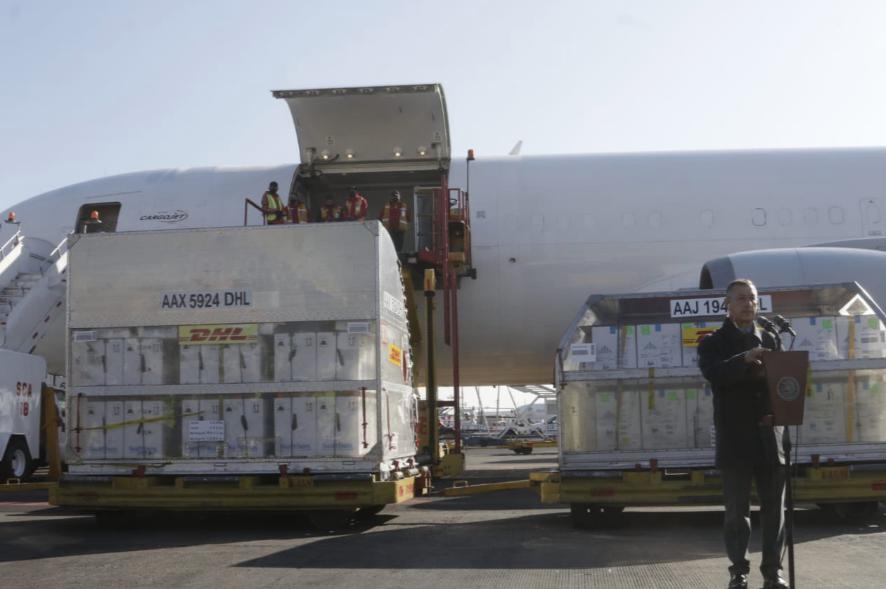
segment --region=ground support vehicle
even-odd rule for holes
[[[526,455],[531,454],[534,448],[556,447],[558,442],[554,439],[529,439],[522,438],[518,439],[508,440],[507,447],[516,454],[521,455]]]
[[[347,514],[356,510],[373,511],[426,490],[428,475],[416,464],[416,397],[412,384],[409,338],[399,263],[390,238],[378,221],[330,224],[93,234],[72,236],[69,252],[66,473],[50,496],[51,503],[93,511],[151,509],[308,509]]]
[[[43,405],[43,381],[46,375],[46,362],[40,357],[8,350],[0,350],[0,482],[12,481],[17,483],[27,480],[44,456],[46,447],[41,441],[41,420]]]
[[[576,525],[589,525],[628,506],[714,504],[722,503],[721,483],[715,466],[712,392],[695,364],[699,340],[723,323],[723,292],[708,290],[590,297],[563,338],[557,354],[556,376],[561,428],[558,471],[533,474],[543,503],[569,503]],[[833,506],[838,512],[849,513],[876,509],[878,502],[886,498],[886,328],[882,308],[856,283],[823,286],[762,289],[760,295],[761,314],[776,313],[789,318],[798,334],[792,349],[809,351],[810,367],[803,425],[789,430],[794,443],[795,500]]]

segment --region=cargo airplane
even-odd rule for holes
[[[82,182],[30,198],[10,207],[21,225],[3,224],[0,241],[7,242],[20,229],[32,260],[60,263],[65,235],[82,230],[92,211],[98,211],[105,231],[133,231],[236,226],[263,222],[259,213],[243,204],[248,196],[256,202],[270,181],[279,181],[284,199],[288,189],[305,192],[316,211],[326,194],[341,200],[354,184],[369,200],[369,217],[374,219],[395,188],[408,202],[414,226],[403,249],[416,252],[427,237],[427,203],[421,196],[445,174],[449,185],[469,190],[473,265],[477,277],[460,279],[459,304],[461,385],[551,383],[554,354],[562,334],[589,294],[723,286],[735,276],[749,276],[763,286],[859,280],[875,295],[886,292],[884,217],[886,213],[886,149],[827,149],[585,155],[480,157],[471,162],[451,156],[443,88],[431,85],[274,92],[292,111],[301,163],[251,168],[173,169],[131,173]],[[5,347],[45,356],[51,374],[64,373],[64,302],[33,292],[6,305]],[[450,372],[440,369],[440,384],[449,384]],[[299,230],[296,225],[268,230]],[[43,302],[23,304],[42,295]]]

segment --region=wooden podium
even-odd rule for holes
[[[768,351],[763,353],[762,359],[765,369],[768,392],[774,417],[774,425],[785,426],[803,424],[804,407],[809,360],[807,351]]]

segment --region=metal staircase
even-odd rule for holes
[[[67,265],[67,238],[54,248],[44,240],[24,237],[19,229],[0,249],[0,348],[29,353],[33,353],[52,325],[64,317],[64,306]]]

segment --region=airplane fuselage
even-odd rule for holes
[[[470,189],[473,260],[478,279],[462,279],[460,291],[461,383],[465,385],[551,382],[554,354],[560,337],[589,294],[662,290],[697,286],[701,265],[711,258],[749,249],[788,247],[882,235],[884,201],[880,187],[886,184],[886,149],[826,150],[481,158],[470,165]],[[236,226],[244,223],[244,198],[256,200],[271,179],[286,187],[296,165],[263,168],[170,170],[127,174],[81,183],[40,195],[13,206],[25,235],[55,244],[74,229],[82,206],[94,203],[120,203],[116,231]],[[51,372],[63,372],[63,333],[56,333],[51,351],[46,353]],[[467,188],[464,161],[452,162],[449,185]],[[0,233],[4,242],[15,228],[6,224]],[[249,213],[250,225],[262,222],[255,210]],[[448,385],[450,372],[440,369],[439,380]]]

